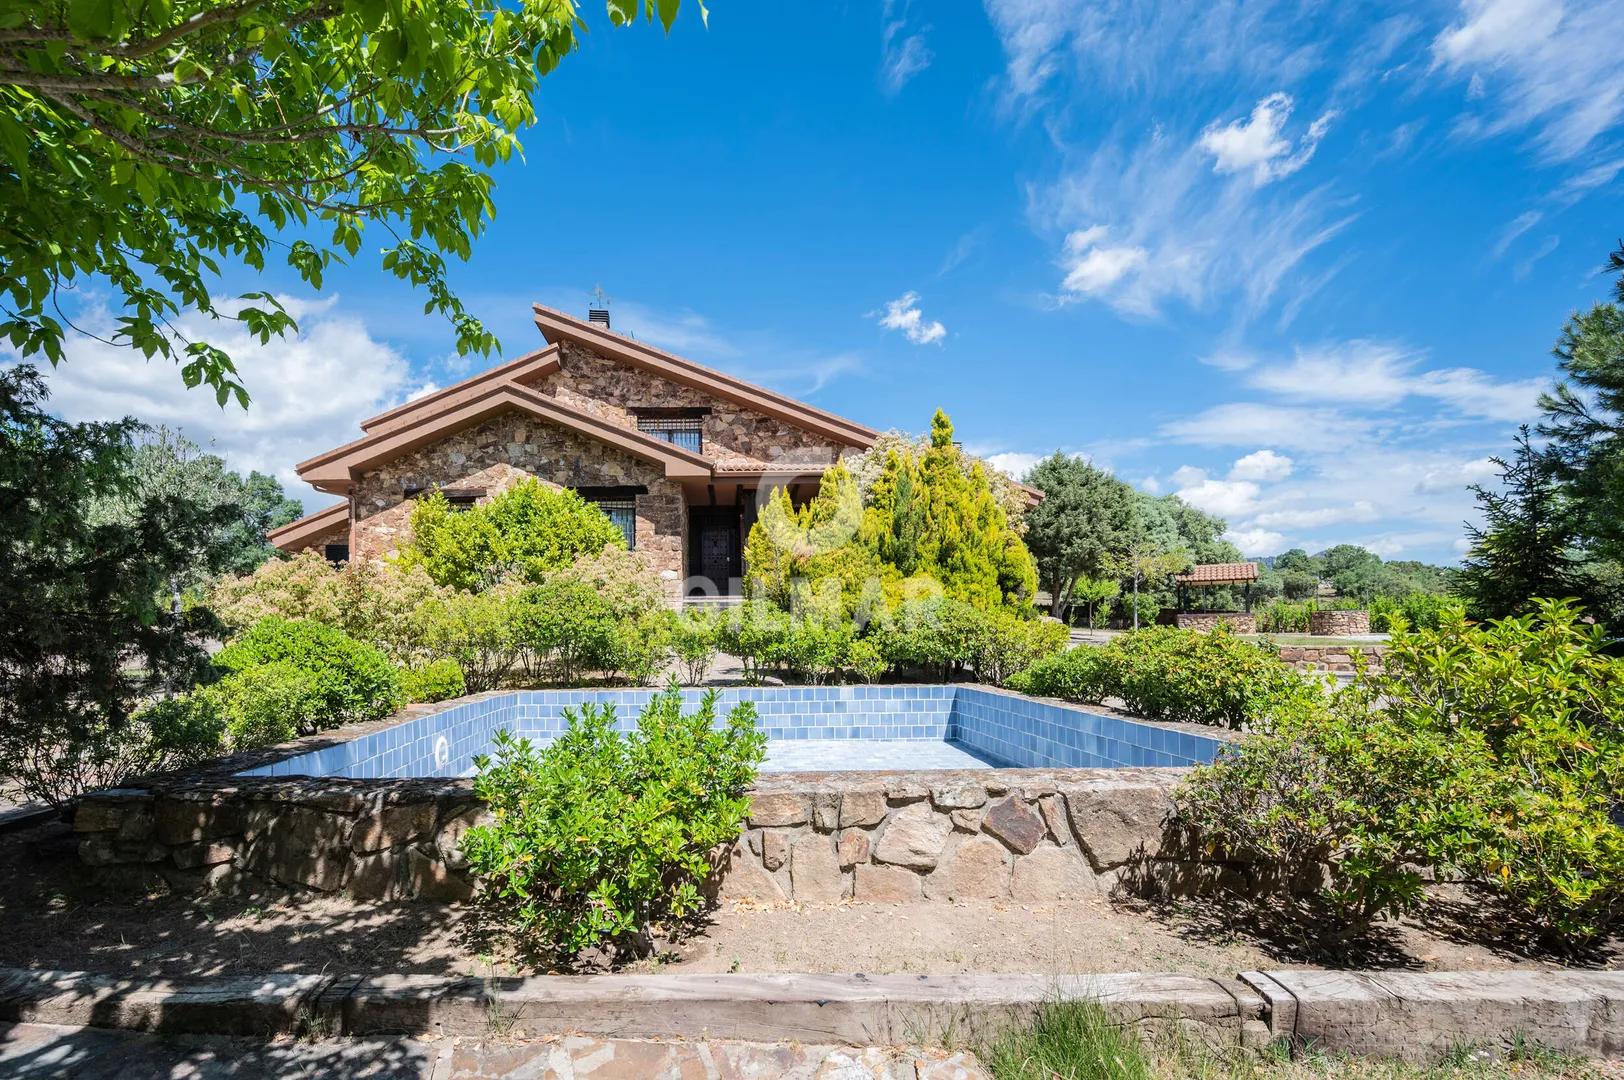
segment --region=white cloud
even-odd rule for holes
[[[1311,123],[1295,144],[1284,136],[1284,130],[1294,108],[1294,98],[1283,92],[1277,92],[1259,100],[1248,119],[1222,124],[1216,121],[1203,131],[1198,144],[1214,157],[1214,171],[1221,174],[1251,173],[1254,184],[1259,186],[1295,173],[1311,159],[1335,115],[1334,111],[1328,111]]]
[[[887,0],[884,9],[882,31],[882,57],[880,75],[882,87],[889,96],[897,95],[910,79],[928,68],[934,58],[925,40],[924,31],[909,33],[905,10],[899,11],[895,0]]]
[[[1285,535],[1279,532],[1260,528],[1243,528],[1227,530],[1223,537],[1236,545],[1244,556],[1253,557],[1276,554],[1285,549]]]
[[[1044,455],[1022,452],[1001,452],[986,455],[984,459],[991,466],[1018,480],[1022,478],[1034,466],[1043,459]]]
[[[883,313],[879,315],[880,325],[887,329],[902,331],[909,341],[917,345],[937,344],[946,338],[947,330],[940,321],[926,319],[918,305],[920,298],[918,292],[910,291],[899,298],[888,302]]]
[[[1380,516],[1375,504],[1368,500],[1360,499],[1350,504],[1309,509],[1288,509],[1259,513],[1252,519],[1251,524],[1260,527],[1294,529],[1312,529],[1334,524],[1373,521]]]
[[[1491,258],[1496,260],[1502,257],[1515,240],[1541,220],[1543,213],[1536,211],[1526,211],[1509,223],[1502,231],[1491,250]]]
[[[1624,51],[1618,48],[1624,17],[1624,0],[1586,0],[1568,5],[1555,0],[1460,0],[1458,20],[1438,34],[1432,45],[1434,67],[1468,81],[1468,97],[1480,103],[1459,127],[1467,135],[1495,135],[1529,128],[1544,158],[1565,161],[1579,157],[1624,119]]]
[[[1066,272],[1061,288],[1068,294],[1080,297],[1091,296],[1108,291],[1125,277],[1142,269],[1148,260],[1148,252],[1139,246],[1106,246],[1102,243],[1108,232],[1108,226],[1096,225],[1068,234],[1061,263]]]
[[[1546,388],[1546,378],[1501,381],[1479,369],[1461,367],[1418,371],[1423,354],[1394,343],[1355,340],[1298,348],[1290,362],[1258,364],[1246,379],[1253,388],[1300,400],[1389,407],[1412,397],[1428,398],[1448,405],[1465,416],[1522,423],[1533,418],[1539,393]]]
[[[223,457],[233,469],[262,471],[277,476],[289,493],[310,511],[335,501],[335,496],[315,491],[296,478],[295,463],[359,437],[358,421],[416,395],[421,390],[405,357],[374,335],[360,319],[341,313],[336,295],[320,302],[283,298],[300,323],[300,334],[261,344],[236,323],[211,323],[195,315],[182,315],[176,326],[192,340],[209,340],[232,356],[253,399],[247,409],[218,406],[211,390],[185,388],[175,365],[145,361],[138,352],[82,337],[69,337],[66,360],[47,373],[50,409],[70,420],[109,420],[131,415],[150,424],[169,426]],[[100,305],[90,305],[75,318],[87,330],[109,337],[114,326],[112,313]]]
[[[1160,433],[1177,441],[1212,446],[1263,446],[1292,450],[1315,451],[1325,446],[1364,440],[1374,426],[1370,421],[1331,409],[1319,409],[1251,402],[1238,402],[1217,405],[1192,416],[1162,424]]]
[[[1174,494],[1191,505],[1224,518],[1233,518],[1247,514],[1256,507],[1260,493],[1259,485],[1249,481],[1232,481],[1204,478],[1197,482],[1178,488]]]
[[[1291,458],[1267,449],[1261,449],[1236,460],[1229,473],[1229,479],[1268,482],[1274,482],[1286,479],[1293,470],[1294,464]]]
[[[1498,474],[1499,468],[1490,458],[1483,457],[1461,462],[1453,463],[1427,469],[1415,483],[1414,490],[1421,494],[1442,493],[1458,493],[1471,485],[1483,483]]]

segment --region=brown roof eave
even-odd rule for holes
[[[284,550],[348,522],[349,503],[345,501],[328,507],[283,526],[266,531],[266,538],[273,546]]]

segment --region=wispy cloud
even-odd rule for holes
[[[1513,131],[1530,130],[1541,155],[1550,160],[1568,161],[1578,157],[1624,120],[1624,50],[1619,49],[1620,27],[1624,25],[1624,0],[1594,0],[1565,4],[1555,0],[1460,0],[1458,19],[1437,35],[1432,46],[1434,68],[1467,82],[1468,96],[1473,102],[1459,129],[1467,135],[1493,135]]]
[[[887,329],[901,331],[910,342],[917,345],[939,344],[947,335],[947,328],[939,321],[926,318],[919,306],[920,296],[917,292],[909,291],[897,299],[887,302],[883,312],[871,313],[871,317],[878,317],[881,326]]]
[[[928,26],[911,32],[907,17],[907,4],[891,0],[886,0],[882,16],[882,54],[880,77],[882,87],[888,95],[895,97],[914,76],[928,69],[934,57],[925,39]]]

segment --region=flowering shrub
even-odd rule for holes
[[[491,755],[478,758],[475,792],[492,809],[493,823],[468,830],[461,848],[480,884],[480,899],[496,916],[509,923],[523,946],[565,961],[594,946],[620,954],[646,954],[656,927],[671,929],[700,910],[713,850],[737,838],[750,805],[746,793],[766,752],[751,703],[736,704],[721,727],[716,726],[716,694],[708,692],[695,712],[683,715],[681,694],[674,688],[652,698],[631,734],[615,731],[615,709],[588,704],[565,712],[565,732],[543,749],[499,731]]]

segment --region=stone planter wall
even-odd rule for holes
[[[1363,657],[1368,668],[1375,670],[1381,669],[1384,648],[1380,646],[1357,647],[1339,646],[1279,646],[1279,654],[1281,659],[1301,671],[1316,673],[1330,673],[1340,675],[1352,675],[1355,670],[1354,657]]]
[[[1371,633],[1369,611],[1337,610],[1312,611],[1309,616],[1309,633],[1318,636],[1342,636],[1367,635]]]
[[[1222,622],[1233,632],[1243,634],[1254,634],[1258,631],[1253,613],[1241,612],[1212,613],[1208,612],[1180,612],[1175,615],[1175,623],[1179,628],[1203,631],[1212,631]]]
[[[1184,772],[1176,769],[1078,769],[764,775],[754,793],[746,831],[721,861],[720,896],[732,899],[897,903],[970,899],[1050,900],[1126,887],[1134,891],[1191,892],[1211,887],[1250,888],[1249,868],[1186,855],[1167,829],[1171,789]],[[459,850],[462,835],[486,814],[467,780],[359,780],[258,777],[101,792],[82,798],[73,819],[85,864],[140,885],[160,876],[176,888],[226,890],[289,887],[371,900],[410,899],[453,901],[469,898],[473,885]]]

